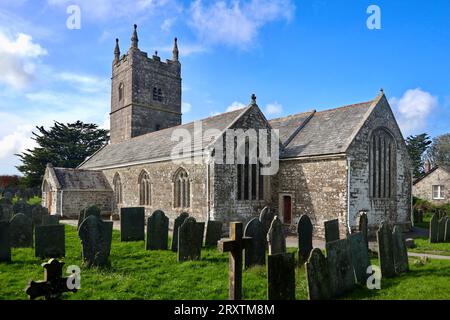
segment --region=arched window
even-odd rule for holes
[[[250,153],[251,155],[250,147],[255,148],[255,146],[250,146],[248,138],[247,140],[246,138],[245,145],[243,144],[237,148],[237,152],[242,152],[245,156],[245,160],[243,164],[238,162],[237,167],[237,186],[236,190],[237,200],[263,200],[264,196],[264,177],[261,173],[262,166],[257,160],[257,163],[249,163],[254,161],[250,161]],[[256,157],[260,156],[259,155],[259,148],[256,148]]]
[[[153,100],[157,100],[158,98],[158,90],[155,86],[153,89]]]
[[[190,207],[190,183],[188,175],[186,171],[182,168],[177,170],[174,176],[173,183],[174,181],[174,208],[186,208]]]
[[[162,93],[162,89],[159,88],[158,90],[158,94],[157,95],[158,101],[160,101],[160,103],[163,99]]]
[[[122,186],[120,176],[118,173],[116,173],[113,180],[114,191],[114,195],[115,203],[117,204],[121,204],[122,202]]]
[[[387,199],[395,197],[396,181],[396,143],[391,133],[386,128],[379,128],[373,131],[370,141],[370,148],[369,152],[370,162],[370,196],[374,199]]]
[[[142,205],[146,206],[151,205],[151,185],[149,175],[146,171],[142,171],[139,177],[139,182],[138,180],[139,186],[139,201],[140,205]]]
[[[124,91],[124,87],[123,83],[120,83],[119,86],[118,93],[119,97],[119,101],[121,101],[123,98]]]

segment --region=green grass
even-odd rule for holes
[[[145,251],[143,242],[120,242],[119,232],[114,230],[111,254],[111,268],[102,270],[81,268],[81,288],[76,294],[66,293],[64,299],[228,299],[228,254],[220,254],[215,248],[202,250],[202,261],[177,263],[176,254],[170,251]],[[374,291],[363,289],[358,289],[346,298],[363,299],[450,299],[450,261],[431,260],[423,266],[416,266],[411,262],[411,272],[398,278],[385,280],[382,283],[383,289]],[[43,278],[43,270],[40,264],[46,261],[34,257],[33,249],[13,249],[13,262],[8,264],[0,263],[0,299],[27,299],[24,289],[29,280],[39,280]],[[266,299],[266,267],[255,267],[243,273],[243,299]],[[81,246],[74,227],[66,226],[66,251],[65,266],[81,264]],[[304,269],[298,268],[296,278],[296,299],[307,299],[307,290]]]
[[[36,196],[35,196],[31,198],[30,197],[27,201],[27,204],[32,205],[36,205],[41,204],[41,200],[42,201],[40,197]]]
[[[438,255],[450,256],[450,243],[430,243],[428,238],[418,238],[414,240],[417,247],[413,249],[409,249],[409,251],[418,253],[422,253]]]

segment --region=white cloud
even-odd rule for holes
[[[281,114],[283,110],[282,105],[276,102],[268,104],[267,104],[265,108],[265,113],[268,115],[277,115]]]
[[[226,112],[228,112],[238,110],[246,107],[246,105],[240,102],[234,101],[231,105],[227,107]]]
[[[182,105],[182,112],[183,114],[188,113],[192,110],[192,106],[191,104],[187,102],[183,102]]]
[[[171,31],[172,27],[174,24],[176,20],[176,18],[166,18],[162,23],[160,28],[162,29],[160,30],[166,33],[169,33]]]
[[[205,6],[201,0],[197,0],[191,4],[190,11],[191,18],[190,25],[197,33],[202,40],[212,43],[223,43],[229,45],[241,47],[246,47],[255,40],[260,30],[265,24],[278,20],[285,20],[289,21],[292,17],[295,7],[293,2],[289,0],[276,0],[272,1],[266,0],[232,1],[217,1]]]
[[[399,125],[404,135],[407,136],[425,128],[427,123],[427,120],[431,113],[438,103],[438,98],[430,93],[422,90],[419,88],[414,89],[410,89],[405,92],[401,98],[394,97],[389,100],[390,104],[398,115],[398,119]]]
[[[198,44],[186,44],[182,42],[178,41],[178,45],[179,53],[181,58],[184,57],[199,53],[207,52],[207,48],[205,46]],[[172,53],[173,47],[173,43],[169,45],[159,46],[152,46],[156,48],[157,48],[159,52],[170,53]]]

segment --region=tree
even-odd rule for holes
[[[424,157],[425,153],[432,142],[431,141],[429,136],[425,133],[421,134],[408,136],[406,140],[407,149],[412,162],[412,166],[413,172],[414,177],[417,178],[421,177],[424,173]]]
[[[447,133],[434,138],[432,143],[427,154],[427,156],[433,165],[434,166],[450,166],[450,133]]]
[[[38,133],[33,132],[32,139],[36,141],[38,146],[32,150],[28,149],[24,152],[16,155],[21,158],[22,164],[16,168],[25,175],[23,178],[25,186],[32,187],[40,185],[44,174],[47,163],[51,163],[56,167],[74,168],[81,164],[85,159],[107,143],[109,139],[109,134],[108,130],[101,129],[95,124],[86,124],[80,121],[73,123],[64,124],[55,121],[54,125],[48,130],[41,126],[37,126]]]

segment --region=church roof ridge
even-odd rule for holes
[[[338,111],[344,109],[359,107],[370,103],[372,103],[377,99],[373,99],[366,101],[352,104],[348,105],[344,105],[337,107],[335,107],[318,111],[315,113],[323,113],[327,112]]]

